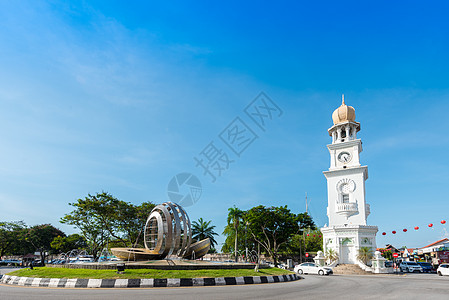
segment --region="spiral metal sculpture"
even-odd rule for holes
[[[170,202],[166,202],[156,206],[151,212],[146,223],[144,237],[144,244],[146,249],[152,252],[155,252],[164,257],[171,255],[176,255],[182,257],[186,252],[190,246],[192,239],[191,225],[189,217],[183,208],[178,204]]]
[[[168,256],[175,255],[182,258],[189,259],[199,258],[205,255],[210,248],[210,242],[209,238],[197,242],[192,244],[192,239],[191,222],[186,212],[180,205],[170,202],[166,202],[156,206],[151,212],[147,219],[144,231],[144,242],[145,248],[112,248],[111,251],[119,258],[131,260],[140,260],[163,259]]]

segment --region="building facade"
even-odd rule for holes
[[[327,180],[328,198],[327,214],[329,219],[329,224],[322,228],[324,253],[331,249],[338,255],[340,264],[356,264],[358,251],[362,246],[372,248],[373,254],[376,249],[376,234],[378,230],[377,226],[367,226],[367,218],[370,213],[370,205],[366,203],[365,182],[368,178],[368,168],[360,164],[360,154],[362,150],[362,141],[356,137],[360,129],[360,123],[355,121],[355,112],[354,108],[345,104],[343,95],[342,105],[332,113],[333,125],[328,131],[333,143],[327,145],[330,155],[330,167],[328,171],[323,172]]]

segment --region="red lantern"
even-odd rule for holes
[[[392,231],[393,234],[396,234],[396,231]]]
[[[316,235],[313,235],[313,237],[316,237]]]
[[[441,223],[442,224],[444,225],[446,222],[445,220],[442,220]]]
[[[306,235],[309,236],[309,234]]]
[[[323,236],[319,235],[320,238]]]
[[[383,232],[382,235],[386,235],[386,232]]]
[[[407,232],[407,229],[403,229],[403,232]]]
[[[427,226],[432,227],[433,227],[433,224],[431,223]]]
[[[416,230],[418,230],[420,228],[417,226],[413,228]]]

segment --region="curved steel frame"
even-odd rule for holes
[[[161,255],[162,258],[173,254],[182,257],[190,246],[192,239],[191,225],[189,217],[183,208],[178,204],[170,202],[166,202],[156,206],[151,212],[146,222],[145,228],[144,239],[145,248],[156,253]],[[157,224],[157,237],[155,240],[156,232],[156,228],[150,225],[154,223],[153,218]]]

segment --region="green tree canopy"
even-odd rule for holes
[[[22,221],[15,221],[11,222],[0,222],[0,257],[4,255],[10,254],[10,255],[14,254],[23,253],[21,245],[21,241],[20,237],[24,235],[22,233],[26,228],[26,224]]]
[[[65,215],[60,221],[65,224],[73,225],[81,231],[81,235],[86,239],[88,246],[89,252],[96,258],[99,251],[103,249],[108,241],[112,239],[118,242],[125,247],[130,246],[137,242],[138,237],[142,237],[141,233],[144,227],[147,217],[155,205],[150,202],[145,202],[138,206],[132,204],[118,199],[108,193],[104,192],[93,195],[89,194],[83,199],[78,199],[77,202],[68,204],[75,208],[71,213]]]
[[[294,234],[291,240],[288,245],[289,251],[296,253],[300,253],[303,257],[306,252],[316,252],[322,250],[323,246],[323,241],[322,234],[318,228],[314,230],[308,230],[300,234]]]
[[[365,264],[367,264],[373,257],[373,251],[371,247],[360,247],[358,251],[357,259],[358,259],[364,263]]]
[[[227,228],[225,228],[225,231],[231,232],[234,237],[234,252],[235,260],[237,263],[238,259],[238,236],[239,228],[242,224],[241,223],[244,213],[245,212],[241,210],[234,206],[234,207],[228,209]]]
[[[72,234],[66,237],[59,236],[55,238],[54,239],[51,243],[51,247],[57,251],[61,253],[65,253],[70,251],[74,249],[86,249],[88,246],[85,238],[82,236],[78,234]]]
[[[302,213],[298,214],[298,218],[300,230],[300,232],[304,233],[304,230],[316,230],[317,228],[311,216],[306,212],[304,213]]]
[[[337,260],[339,257],[335,250],[331,248],[329,248],[326,250],[325,257],[329,264]]]
[[[201,218],[199,218],[198,221],[193,221],[192,224],[192,236],[195,240],[199,241],[204,239],[209,238],[211,243],[211,248],[215,248],[214,247],[217,243],[214,237],[216,235],[218,235],[214,230],[216,226],[212,226],[210,225],[211,221],[205,221]]]
[[[59,236],[65,237],[65,233],[50,224],[43,224],[37,225],[31,227],[26,230],[25,241],[29,242],[40,254],[42,263],[44,263],[46,255],[45,253],[51,249],[51,243],[54,239]]]
[[[222,252],[231,253],[235,254],[236,253],[235,249],[237,248],[237,251],[243,251],[245,248],[245,226],[240,222],[239,226],[237,230],[235,230],[233,225],[226,225],[224,229],[223,234],[226,238],[224,243],[222,246],[221,250]],[[236,233],[237,235],[237,247],[235,245],[236,237]]]
[[[275,265],[277,265],[277,261],[278,253],[281,247],[286,245],[290,241],[293,234],[299,233],[300,227],[301,215],[297,215],[291,212],[286,206],[276,207],[266,207],[261,205],[252,208],[245,213],[244,218],[248,225],[248,231],[257,243],[258,242],[274,260]],[[308,219],[304,215],[302,219]]]

